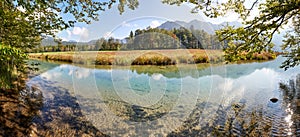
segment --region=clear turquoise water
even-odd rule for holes
[[[255,116],[258,123],[255,130],[264,132],[268,135],[289,135],[299,133],[299,129],[292,126],[295,122],[291,116],[292,113],[282,95],[283,94],[279,87],[279,83],[287,83],[291,79],[295,79],[299,72],[300,68],[296,67],[286,71],[279,68],[280,64],[284,59],[280,57],[277,60],[267,62],[213,66],[200,69],[193,65],[160,67],[148,66],[114,67],[77,66],[70,64],[60,64],[32,78],[27,85],[36,85],[40,87],[43,93],[45,103],[55,100],[55,96],[58,92],[52,87],[59,87],[59,89],[70,94],[75,97],[85,118],[104,134],[115,136],[181,136],[214,135],[226,133],[231,133],[236,135],[251,134],[240,123],[246,123],[245,125],[251,125],[251,114],[257,114]],[[228,129],[225,124],[233,117],[233,126]],[[270,102],[270,98],[277,98],[280,100],[275,103]]]

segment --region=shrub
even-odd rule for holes
[[[1,74],[0,81],[0,88],[4,90],[7,89],[18,88],[15,86],[19,86],[17,84],[23,81],[19,81],[21,80],[21,76],[25,71],[25,63],[24,61],[27,57],[27,55],[17,48],[0,44],[0,76]]]

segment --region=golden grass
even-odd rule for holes
[[[220,50],[213,50],[185,49],[179,49],[175,50],[144,50],[122,51],[95,51],[73,52],[58,52],[36,53],[30,53],[28,58],[32,58],[48,60],[71,62],[79,64],[85,64],[108,65],[173,65],[182,63],[185,64],[211,63],[221,62],[225,60],[223,60],[223,52]]]
[[[239,54],[240,60],[244,61],[255,60],[272,60],[276,58],[277,57],[276,53],[265,52],[257,53],[253,53],[252,55],[245,52],[242,52],[240,56]]]
[[[72,63],[81,64],[111,65],[119,65],[123,66],[134,65],[164,65],[187,64],[214,63],[224,62],[224,56],[223,58],[224,53],[220,50],[210,50],[188,49],[175,49],[177,50],[171,49],[173,50],[143,50],[121,51],[93,51],[71,52],[57,52],[35,53],[30,53],[28,58],[32,58],[48,60],[68,62]],[[252,61],[267,60],[271,60],[276,58],[276,54],[267,52],[255,53],[251,55],[244,52],[239,55],[239,61]]]

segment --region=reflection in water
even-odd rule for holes
[[[238,103],[232,103],[232,105],[224,107],[223,105],[214,104],[208,103],[203,102],[198,104],[189,117],[180,128],[177,129],[167,136],[206,136],[210,135],[217,136],[274,136],[300,136],[300,76],[299,74],[295,80],[290,80],[288,84],[280,83],[280,88],[282,92],[282,102],[278,103],[274,102],[268,102],[268,106],[258,106],[251,109],[247,109],[246,106],[250,104],[241,99]],[[199,121],[203,115],[206,115],[206,111],[212,112],[211,111],[216,112],[212,117],[210,114],[210,121],[206,123],[207,122]],[[208,104],[210,110],[209,110],[204,106]]]
[[[286,83],[280,83],[280,88],[282,91],[283,105],[287,114],[287,115],[285,118],[286,122],[287,122],[289,127],[288,130],[288,134],[290,135],[294,134],[296,136],[300,136],[300,74],[298,74],[296,78],[296,80],[290,80],[289,83],[285,84]]]
[[[43,100],[43,105],[38,116],[34,116],[28,122],[32,121],[36,127],[37,135],[46,136],[61,136],[65,135],[76,136],[103,136],[107,134],[113,136],[215,136],[281,136],[294,135],[299,136],[299,99],[300,76],[288,83],[282,82],[299,73],[299,68],[295,68],[285,72],[279,69],[280,59],[268,62],[236,65],[218,66],[210,68],[204,67],[200,69],[191,71],[190,66],[184,66],[180,68],[175,66],[159,67],[148,67],[132,66],[128,68],[91,69],[70,65],[60,65],[42,73],[41,75],[34,77],[27,83],[29,86],[36,85],[42,90]],[[278,102],[271,102],[270,98],[278,98]]]

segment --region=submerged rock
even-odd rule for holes
[[[279,100],[276,98],[271,98],[270,101],[273,103],[275,103]]]

